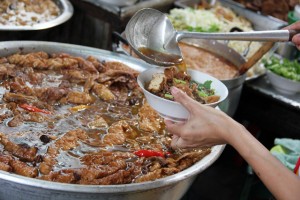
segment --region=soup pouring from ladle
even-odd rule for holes
[[[261,41],[284,42],[290,41],[293,36],[298,33],[294,30],[277,30],[263,31],[241,32],[219,33],[204,33],[194,32],[176,31],[171,22],[165,14],[157,10],[148,8],[139,11],[131,18],[126,27],[125,32],[127,40],[137,55],[147,62],[155,65],[164,66],[179,65],[183,60],[182,55],[178,43],[181,40],[185,38],[220,40],[230,40],[253,41]]]

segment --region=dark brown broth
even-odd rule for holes
[[[179,70],[182,71],[186,72],[186,65],[184,61],[183,62],[182,57],[174,54],[168,54],[153,50],[145,47],[142,47],[138,49],[141,53],[147,57],[148,57],[154,60],[158,60],[164,62],[175,63]]]
[[[12,142],[19,143],[24,143],[38,148],[38,154],[42,155],[42,154],[46,153],[47,149],[55,140],[45,144],[39,139],[43,135],[50,135],[58,138],[64,135],[66,132],[77,129],[81,129],[87,132],[89,136],[89,143],[82,143],[77,147],[71,151],[71,155],[63,151],[57,158],[58,163],[54,166],[54,170],[60,170],[66,168],[74,168],[78,167],[80,162],[79,157],[87,153],[96,152],[100,150],[97,148],[104,148],[102,141],[103,136],[107,133],[107,128],[92,129],[87,126],[87,122],[93,120],[97,115],[101,115],[105,120],[109,126],[115,122],[122,120],[127,121],[138,134],[136,137],[150,134],[138,128],[138,124],[134,124],[134,121],[138,121],[138,112],[142,104],[140,103],[133,106],[129,105],[123,105],[105,102],[98,98],[95,98],[96,101],[88,108],[82,111],[71,113],[68,109],[76,105],[67,104],[55,106],[54,111],[51,115],[47,115],[50,119],[51,123],[46,121],[41,123],[29,122],[25,122],[21,125],[16,127],[9,127],[7,124],[12,118],[5,119],[0,126],[0,132],[2,133],[9,134],[9,138]],[[58,72],[50,71],[43,71],[43,73],[47,75],[42,83],[38,85],[34,85],[27,82],[27,85],[32,88],[52,87],[56,87],[62,82],[62,75]],[[0,85],[0,103],[3,104],[2,99],[3,95],[7,90],[3,81]],[[73,84],[70,89],[79,91],[83,91],[83,85],[77,84]],[[165,133],[164,129],[161,129],[158,135],[164,135]],[[0,112],[3,112],[8,109],[0,107]],[[148,144],[141,144],[144,146],[151,145],[151,140]],[[1,144],[0,146],[0,150],[4,150]],[[129,96],[131,91],[130,90],[128,94]],[[139,102],[143,101],[141,98]]]

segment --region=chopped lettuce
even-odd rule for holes
[[[192,84],[197,84],[198,95],[201,97],[205,97],[215,95],[215,90],[211,88],[212,81],[210,80],[208,80],[203,83],[197,83],[196,81],[192,81]]]
[[[205,81],[202,85],[201,82],[198,86],[198,91],[199,89],[199,88],[204,87],[206,89],[211,89],[211,85],[212,81],[210,80]]]

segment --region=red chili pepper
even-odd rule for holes
[[[138,150],[140,151],[135,151],[134,154],[140,157],[162,157],[169,156],[170,154],[168,151],[165,155],[163,152],[150,150]]]
[[[26,104],[22,104],[18,106],[28,111],[35,112],[39,112],[47,114],[51,114],[51,112],[46,110],[43,110],[31,105]]]

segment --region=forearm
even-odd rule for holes
[[[240,154],[251,166],[254,170],[257,175],[274,196],[278,199],[299,199],[300,195],[300,178],[298,177],[285,167],[280,161],[270,154],[271,153],[244,128],[240,126],[230,135],[234,135],[229,139],[228,143],[232,145]]]

